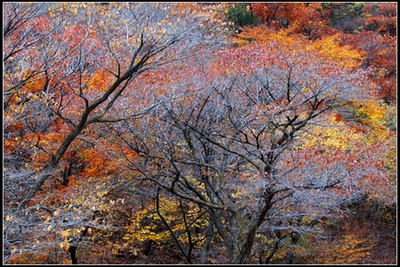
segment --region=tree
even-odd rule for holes
[[[52,233],[56,224],[59,228],[55,232],[66,239],[65,248],[70,252],[73,263],[78,263],[75,254],[76,248],[83,236],[81,228],[87,220],[95,221],[93,206],[98,205],[102,194],[93,197],[102,181],[90,181],[86,184],[78,181],[79,187],[70,176],[83,171],[82,162],[94,154],[83,154],[100,136],[90,130],[94,124],[138,118],[162,102],[167,102],[177,96],[158,96],[156,101],[139,102],[131,109],[126,109],[121,98],[131,98],[130,105],[136,100],[140,101],[146,93],[133,86],[135,79],[147,71],[189,56],[197,52],[204,45],[218,40],[213,22],[196,10],[188,8],[185,4],[143,3],[110,4],[80,3],[49,4],[35,3],[6,3],[4,14],[4,61],[5,151],[5,192],[8,216],[13,219],[6,229],[8,234],[15,233],[14,238],[7,239],[7,247],[21,247],[21,252],[41,249],[28,246],[36,231]],[[73,194],[74,189],[64,194],[57,190],[57,178],[62,187],[78,187],[95,188],[88,196],[81,198]],[[47,212],[50,217],[45,216],[47,222],[51,220],[57,223],[51,227],[43,224],[40,218]],[[39,210],[33,217],[23,218],[35,209]],[[23,225],[34,225],[20,231],[18,224]],[[180,9],[186,10],[191,16],[179,14]],[[77,217],[70,215],[77,212],[86,215]],[[67,198],[58,205],[59,198]],[[210,41],[211,33],[216,38]],[[57,238],[50,242],[59,242]],[[65,216],[69,218],[66,224]],[[107,191],[106,185],[103,192]]]
[[[238,26],[236,27],[241,27],[257,25],[259,22],[258,18],[252,14],[250,6],[243,3],[240,4],[232,4],[232,5],[227,12],[227,18],[236,25]]]
[[[388,33],[392,36],[396,36],[396,24],[397,8],[396,3],[392,2],[393,3],[387,2],[389,3],[379,3],[366,5],[364,8],[364,16],[367,18],[365,22],[365,26],[366,30],[376,31],[382,34]]]
[[[356,3],[323,3],[322,5],[328,18],[329,26],[334,28],[340,30],[345,33],[354,33],[361,30],[366,19],[362,15],[364,6],[369,4],[358,2]]]
[[[138,180],[151,181],[163,192],[171,193],[180,199],[192,202],[208,212],[208,224],[213,226],[213,238],[222,238],[229,263],[246,263],[258,236],[263,235],[269,240],[276,238],[277,244],[289,236],[294,244],[300,235],[310,231],[310,222],[318,221],[321,215],[335,210],[354,182],[347,179],[347,167],[331,160],[329,164],[323,160],[311,163],[295,155],[308,154],[303,149],[293,149],[311,125],[336,103],[354,97],[363,84],[364,74],[358,72],[351,63],[347,69],[341,60],[335,61],[333,56],[322,49],[304,50],[302,44],[285,40],[280,42],[250,45],[213,54],[214,61],[203,57],[202,64],[188,75],[189,80],[179,80],[178,84],[171,87],[186,91],[186,97],[160,105],[145,116],[146,123],[130,121],[113,128],[120,145],[119,151],[129,149],[137,155],[133,161],[126,156],[123,164]],[[366,192],[362,187],[351,193],[350,198]],[[347,182],[349,187],[340,189],[340,184]],[[323,64],[329,57],[331,64]],[[292,256],[288,256],[287,262],[292,262]],[[202,250],[208,252],[206,246]]]
[[[311,39],[318,39],[327,34],[331,34],[332,30],[327,27],[327,20],[326,15],[327,11],[324,11],[323,4],[317,3],[253,3],[252,5],[254,14],[269,28],[276,30],[286,30],[286,32],[303,34]]]
[[[395,104],[396,102],[396,83],[395,79],[397,71],[396,58],[396,42],[397,38],[388,34],[389,33],[383,35],[372,31],[363,31],[358,34],[344,35],[341,42],[342,43],[360,51],[360,53],[364,54],[364,60],[362,67],[366,69],[368,68],[372,69],[371,74],[371,79],[376,85],[374,90],[369,93],[386,102],[386,103]]]

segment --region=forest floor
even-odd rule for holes
[[[355,209],[350,211],[341,219],[329,227],[325,228],[324,235],[326,238],[323,244],[316,240],[310,244],[311,250],[308,255],[303,255],[298,258],[297,264],[397,264],[397,239],[396,206],[390,207],[375,203],[370,204],[365,204]],[[183,256],[176,245],[172,243],[169,245],[159,246],[152,244],[146,254],[138,248],[137,254],[127,250],[118,255],[113,254],[109,250],[102,247],[94,254],[103,255],[96,259],[90,256],[94,252],[81,255],[82,259],[82,263],[93,263],[98,262],[111,264],[188,264],[188,262]],[[214,250],[214,256],[206,264],[217,264],[225,260]],[[96,250],[93,246],[92,249]]]
[[[345,235],[353,234],[361,241],[359,245],[354,247],[353,250],[357,253],[357,248],[364,247],[369,248],[361,253],[361,250],[358,251],[358,255],[356,257],[352,257],[353,262],[349,262],[347,263],[368,264],[397,264],[397,234],[396,211],[396,206],[389,207],[378,203],[368,203],[359,207],[343,218],[339,224],[342,226],[331,232],[335,238],[339,238]]]
[[[374,233],[375,238],[376,236],[375,246],[369,251],[370,255],[364,257],[361,261],[362,264],[397,264],[397,236],[396,217],[396,213],[394,208],[391,209],[384,206],[383,210],[378,211],[377,214],[378,216],[373,219],[372,223],[368,224],[364,223],[364,225],[367,225],[366,229]]]
[[[351,211],[335,224],[335,227],[326,228],[325,235],[329,237],[327,246],[322,246],[315,244],[314,248],[319,247],[316,252],[319,258],[312,257],[307,259],[307,264],[325,263],[344,264],[397,264],[397,240],[396,207],[389,207],[376,203],[369,204],[367,203]],[[152,251],[148,256],[140,255],[134,259],[134,263],[147,264],[184,264],[188,262],[176,246],[162,247],[152,246]],[[216,264],[222,260],[217,257],[207,264]],[[345,243],[341,243],[347,236],[352,236]]]

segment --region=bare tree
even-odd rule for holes
[[[72,142],[87,125],[104,121],[121,120],[125,118],[105,118],[105,114],[109,111],[124,91],[128,90],[131,83],[140,74],[148,70],[178,59],[186,57],[193,53],[193,47],[200,45],[203,32],[197,30],[202,21],[197,17],[181,19],[176,18],[166,22],[169,13],[173,12],[174,6],[165,4],[142,4],[132,5],[128,4],[119,8],[110,8],[106,14],[98,12],[88,16],[78,15],[69,19],[78,21],[83,26],[81,37],[76,39],[74,44],[59,48],[57,65],[51,66],[56,70],[62,67],[67,67],[66,74],[45,90],[49,92],[58,92],[59,101],[53,109],[54,113],[74,127],[66,138],[60,143],[60,147],[43,170],[36,182],[29,190],[20,203],[20,207],[24,206],[48,177]],[[82,81],[82,77],[89,77],[95,71],[103,69],[112,75],[114,80],[110,84],[109,88],[99,95],[94,95],[87,90],[87,85]],[[155,103],[127,116],[131,118],[140,115],[159,103]],[[6,40],[12,41],[12,30],[7,30]],[[74,109],[75,117],[68,116],[69,109]],[[98,38],[91,37],[91,30],[95,31]],[[34,44],[29,43],[20,49],[27,49]],[[103,16],[109,16],[112,20],[102,20]],[[10,18],[10,21],[5,25],[10,25],[14,18]],[[44,5],[36,8],[46,10]],[[25,16],[24,12],[19,16]],[[91,65],[97,65],[94,69]],[[16,53],[12,51],[7,54]]]
[[[279,66],[260,67],[249,73],[230,74],[206,81],[200,76],[191,76],[186,85],[179,80],[180,88],[192,88],[185,98],[161,104],[139,122],[127,122],[114,129],[123,146],[134,150],[140,158],[133,160],[126,158],[125,166],[132,170],[134,176],[154,182],[157,186],[181,198],[197,204],[209,213],[209,223],[223,240],[230,263],[246,263],[255,242],[256,234],[263,234],[276,239],[275,245],[261,262],[268,262],[277,250],[280,240],[289,236],[294,245],[302,234],[314,231],[310,225],[301,223],[304,216],[315,222],[325,213],[338,207],[337,186],[345,180],[347,175],[346,168],[339,163],[328,169],[316,162],[309,162],[310,167],[303,168],[290,164],[288,160],[295,161],[293,155],[297,141],[302,139],[306,130],[312,129],[312,124],[337,102],[352,97],[359,88],[357,72],[336,69],[335,74],[328,74],[316,55],[306,55],[290,56],[271,47],[272,53],[279,53],[285,63]],[[207,242],[204,249],[205,254],[209,250]],[[293,262],[292,253],[286,261]],[[195,84],[196,90],[189,86]]]
[[[4,8],[4,50],[3,59],[5,67],[4,102],[6,112],[5,121],[5,139],[23,140],[24,153],[12,154],[16,151],[5,151],[5,194],[8,205],[6,214],[15,221],[22,223],[24,215],[33,208],[29,202],[42,203],[43,199],[34,197],[49,178],[56,180],[60,171],[59,164],[65,155],[77,141],[92,138],[82,131],[90,125],[108,122],[116,122],[134,118],[139,118],[162,103],[167,102],[176,97],[168,95],[151,102],[144,102],[128,112],[122,98],[131,100],[130,105],[138,99],[143,98],[143,91],[136,91],[135,80],[145,72],[188,57],[199,51],[206,44],[212,41],[207,37],[213,29],[203,27],[206,17],[194,13],[190,16],[176,14],[177,3],[117,3],[108,5],[71,3],[64,5],[60,3],[5,3]],[[91,212],[59,227],[77,227],[84,225],[81,221],[92,218]],[[42,139],[48,133],[56,134],[58,130],[61,137],[50,144],[43,144]],[[28,243],[27,234],[20,232],[9,245]],[[98,73],[103,73],[107,77],[99,85],[90,83]],[[34,206],[38,210],[52,212],[57,209],[57,203],[52,203],[52,208],[42,205]],[[17,224],[13,222],[14,227],[7,228],[8,233],[19,232]],[[23,130],[15,129],[16,122],[21,123]],[[75,242],[71,241],[71,248],[80,242]],[[62,179],[64,186],[68,184],[67,179]],[[78,206],[82,211],[91,208]],[[63,126],[57,129],[55,122]],[[40,162],[33,160],[40,156]],[[35,218],[34,224],[41,224]],[[33,231],[38,228],[27,227]],[[62,217],[69,215],[68,211]],[[115,107],[114,112],[109,112]],[[58,208],[63,209],[63,204]]]

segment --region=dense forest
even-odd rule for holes
[[[3,6],[3,264],[392,264],[396,263],[397,167],[396,163],[397,115],[396,81],[397,71],[397,2],[357,3],[240,3],[142,2],[108,3],[7,2]]]

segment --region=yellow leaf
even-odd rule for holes
[[[69,231],[67,230],[65,231],[63,231],[60,233],[64,238],[68,238],[70,235]]]

